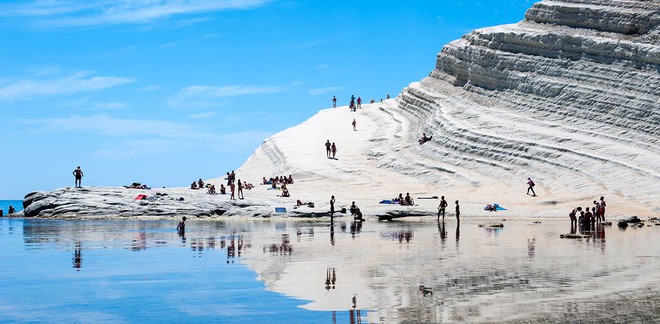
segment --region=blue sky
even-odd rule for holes
[[[92,1],[46,0],[42,1],[0,1],[0,120],[3,174],[0,199],[21,199],[27,192],[73,185],[72,170],[80,164],[85,173],[83,185],[117,186],[138,181],[155,187],[188,185],[194,179],[216,177],[240,166],[266,137],[306,120],[320,110],[331,106],[330,98],[335,95],[343,106],[353,93],[367,101],[396,95],[407,85],[426,76],[435,66],[435,57],[443,45],[476,28],[522,21],[525,10],[533,4],[532,0],[489,1],[370,1],[346,0],[324,1],[269,0],[146,0],[138,1],[106,0]]]

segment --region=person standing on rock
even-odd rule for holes
[[[456,207],[455,205],[455,210],[457,222],[460,222],[460,211],[459,200],[456,200],[455,203]]]
[[[333,142],[331,146],[332,155],[332,159],[336,159],[335,154],[336,156],[337,150],[335,143]]]
[[[440,218],[440,216],[442,216],[442,220],[444,223],[445,215],[445,211],[448,204],[446,201],[444,196],[441,196],[441,200],[439,205],[438,208],[438,221]]]
[[[240,199],[244,199],[243,190],[243,185],[240,179],[237,181],[238,189],[238,198]]]
[[[82,177],[84,176],[83,172],[80,167],[79,165],[73,172],[73,174],[75,178],[75,186],[76,188],[80,188],[82,187],[81,185]]]
[[[230,184],[230,192],[231,190],[230,200],[235,200],[235,187],[236,187],[233,181]]]
[[[329,140],[328,139],[326,143],[325,143],[327,158],[330,158],[331,154],[331,144]]]
[[[528,187],[527,192],[528,196],[530,191],[532,192],[532,196],[536,196],[535,192],[533,188],[535,185],[534,181],[530,178],[528,176],[528,182],[527,180]]]
[[[360,109],[361,109],[361,105],[362,101],[361,97],[358,97],[357,100],[357,108]]]
[[[600,199],[599,210],[599,214],[602,222],[606,221],[605,220],[605,210],[606,204],[603,196],[601,196]]]
[[[336,108],[337,101],[336,96],[333,96],[332,100],[333,106],[333,108]]]
[[[353,130],[356,131],[357,131],[356,127],[357,123],[355,119],[354,118],[352,122]]]

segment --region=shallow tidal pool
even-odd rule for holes
[[[356,223],[346,219],[308,221],[264,220],[188,221],[185,235],[178,235],[175,229],[177,221],[68,220],[4,219],[0,220],[0,309],[6,322],[172,322],[282,323],[463,322],[561,322],[584,321],[613,322],[651,322],[660,320],[660,225],[635,228],[599,227],[583,239],[560,239],[559,235],[570,231],[568,222],[553,220],[463,220],[459,225],[453,218],[439,224],[434,218],[420,218],[389,222],[368,221]],[[483,228],[477,224],[494,221],[503,222],[504,228]]]

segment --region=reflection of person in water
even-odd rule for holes
[[[535,254],[535,238],[530,239],[532,240],[528,239],[527,238],[528,256],[530,258],[534,258]]]
[[[335,289],[336,281],[336,272],[334,266],[332,269],[332,275],[331,279],[332,289]]]
[[[327,268],[326,273],[325,288],[326,290],[330,290],[331,276],[330,272],[330,268]]]
[[[460,223],[457,223],[456,232],[456,242],[458,245],[458,243],[460,236]]]
[[[236,251],[235,241],[232,237],[227,247],[227,263],[234,263],[234,259]]]
[[[444,243],[447,237],[446,227],[445,226],[445,222],[438,222],[438,227],[440,234],[441,241]]]
[[[82,267],[82,253],[81,242],[75,242],[74,256],[73,259],[73,268],[76,268],[78,272]]]
[[[334,246],[335,244],[334,221],[331,217],[330,228],[330,237],[331,245]]]

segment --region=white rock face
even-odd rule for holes
[[[592,200],[605,195],[609,210],[619,214],[656,215],[660,209],[660,1],[565,0],[540,2],[528,10],[525,20],[517,24],[480,29],[446,45],[438,55],[436,67],[425,80],[411,84],[394,100],[353,113],[325,110],[303,124],[267,139],[240,170],[254,177],[292,173],[302,179],[304,192],[326,201],[331,193],[372,204],[380,198],[391,198],[399,192],[410,191],[420,195],[448,195],[452,211],[453,199],[462,199],[476,214],[485,203],[497,201],[519,215],[565,216],[576,206],[592,206]],[[315,160],[314,153],[322,156],[325,139],[340,141],[352,151],[340,155],[351,162]],[[525,195],[527,176],[536,180],[537,199]],[[354,135],[348,128],[352,117],[356,119],[369,134]],[[422,133],[433,136],[433,140],[423,145],[416,144]]]

